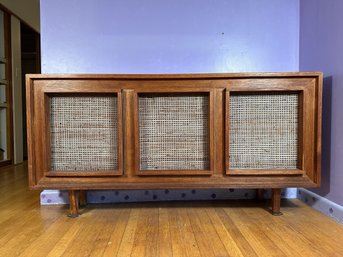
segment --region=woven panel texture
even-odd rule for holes
[[[296,169],[298,161],[298,128],[299,118],[298,114],[299,96],[295,93],[283,94],[270,93],[266,94],[252,94],[236,95],[234,94],[230,96],[229,122],[230,126],[229,131],[229,167],[240,169]]]
[[[204,95],[196,94],[192,95],[186,94],[144,94],[139,96],[139,124],[140,156],[140,170],[209,170],[209,132],[208,128],[209,112],[209,102],[208,95]]]
[[[118,127],[117,96],[98,96],[78,95],[76,96],[52,96],[50,99],[50,108],[51,156],[51,171],[101,171],[118,169]]]

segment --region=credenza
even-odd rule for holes
[[[57,74],[27,75],[26,80],[29,184],[31,189],[51,189],[68,190],[70,203],[69,216],[78,216],[79,193],[88,190],[123,189],[236,188],[272,189],[271,211],[274,215],[280,214],[281,189],[288,187],[318,187],[320,183],[321,141],[322,73],[318,72],[287,73],[236,73],[214,74],[130,75]]]

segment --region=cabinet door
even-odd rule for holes
[[[138,175],[211,175],[213,171],[212,148],[213,148],[212,115],[212,104],[213,100],[212,89],[200,89],[195,87],[189,88],[181,86],[182,82],[178,82],[178,87],[171,83],[167,88],[158,86],[148,89],[136,90],[134,100],[136,148],[135,168]]]
[[[34,156],[35,176],[35,182],[45,177],[68,177],[115,176],[122,175],[122,115],[121,90],[116,88],[110,81],[82,80],[69,80],[58,79],[54,80],[34,80],[34,87],[28,88],[33,91],[30,98],[34,112],[29,111],[30,115],[34,115],[33,141],[31,138],[31,148]]]
[[[307,176],[315,181],[319,178],[317,152],[320,141],[320,131],[318,119],[318,91],[316,79],[310,78],[287,78],[267,79],[239,79],[230,81],[226,96],[226,175],[274,175]]]

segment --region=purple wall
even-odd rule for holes
[[[299,54],[299,0],[246,0],[242,1],[232,0],[175,0],[171,1],[155,0],[61,0],[57,1],[41,0],[42,73],[183,73],[249,71],[297,71]]]
[[[343,195],[342,191],[343,179],[343,84],[343,21],[342,17],[343,5],[343,0],[300,0],[300,61],[299,63],[301,71],[312,71],[316,70],[324,72],[323,113],[323,143],[322,184],[321,188],[313,190],[315,192],[340,205],[343,205]]]

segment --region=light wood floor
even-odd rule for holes
[[[319,256],[324,257],[343,256],[343,226],[333,221],[297,200],[288,200],[282,203],[283,216],[275,217],[268,212],[266,202],[242,201],[186,202],[125,204],[89,206],[81,211],[82,215],[77,219],[66,218],[67,206],[39,206],[39,191],[29,191],[27,185],[26,165],[14,167],[0,170],[0,256],[8,257],[17,256],[82,256],[145,256],[149,257],[160,256],[249,256],[307,256]]]

